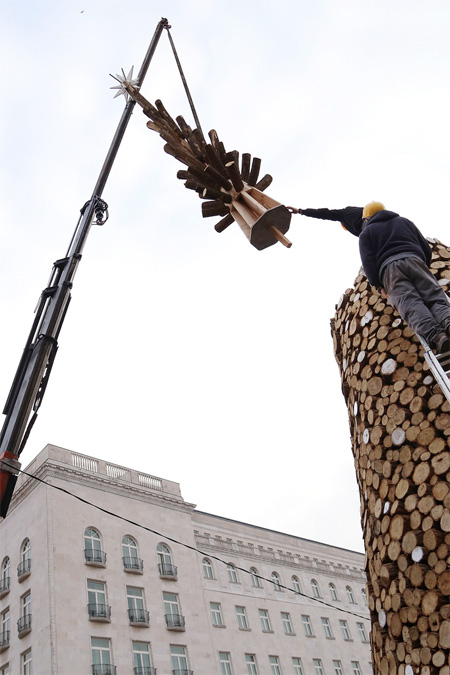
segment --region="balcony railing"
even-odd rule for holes
[[[2,652],[8,648],[9,647],[10,639],[10,630],[6,630],[0,633],[0,652]]]
[[[171,564],[167,563],[159,563],[158,566],[159,573],[161,578],[172,579],[177,580],[177,567]]]
[[[132,609],[128,609],[128,613],[130,624],[136,625],[140,625],[149,626],[149,613],[147,610],[140,608],[134,608]]]
[[[166,624],[167,628],[174,630],[185,630],[185,617],[181,615],[177,614],[166,614],[165,616]]]
[[[172,674],[175,675],[194,675],[194,671],[189,669],[174,669],[176,670],[172,670]]]
[[[31,614],[28,614],[21,616],[17,622],[18,633],[19,637],[21,637],[31,631],[31,622],[32,616]]]
[[[116,666],[111,664],[93,664],[92,667],[92,675],[116,675]]]
[[[104,621],[110,621],[111,617],[111,607],[107,605],[103,604],[93,603],[89,603],[88,608],[89,618],[93,620]]]
[[[139,574],[143,574],[143,560],[139,558],[135,557],[123,557],[123,566],[125,571]]]
[[[10,589],[10,576],[6,576],[0,579],[0,598],[4,597],[9,591]]]
[[[157,671],[156,668],[148,666],[145,666],[141,667],[134,667],[133,671],[134,675],[157,675]]]
[[[17,571],[18,579],[20,582],[22,580],[31,573],[31,558],[28,558],[22,561],[21,561],[17,567]]]
[[[85,557],[85,562],[90,565],[104,567],[106,566],[106,554],[104,551],[96,549],[85,549],[84,553]]]

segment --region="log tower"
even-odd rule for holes
[[[339,302],[331,324],[335,355],[341,373],[342,389],[348,409],[351,439],[361,503],[361,519],[366,555],[365,564],[368,581],[367,591],[372,624],[371,639],[374,673],[385,675],[450,675],[450,405],[435,382],[423,357],[423,349],[417,337],[382,296],[372,288],[361,270],[352,288],[346,291]],[[429,240],[433,251],[432,270],[442,285],[450,284],[450,249],[436,240]]]

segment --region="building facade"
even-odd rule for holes
[[[0,675],[370,675],[369,620],[362,554],[201,512],[182,498],[179,484],[48,444],[32,463],[19,478],[7,518],[0,523]]]

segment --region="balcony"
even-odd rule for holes
[[[185,631],[185,617],[181,615],[177,614],[165,614],[166,625],[168,629],[172,630]]]
[[[172,670],[172,675],[194,675],[194,671],[189,669],[175,669],[177,670]]]
[[[10,576],[7,576],[0,579],[0,598],[2,598],[9,592],[10,588]]]
[[[143,574],[143,560],[139,558],[135,557],[122,557],[123,563],[124,571],[137,574]]]
[[[145,666],[141,667],[134,667],[133,671],[134,675],[157,675],[157,671],[156,668],[148,666]]]
[[[128,613],[130,625],[139,626],[149,626],[149,613],[147,610],[139,608],[135,608],[133,609],[128,609]]]
[[[17,622],[18,634],[19,638],[21,638],[25,635],[31,631],[31,621],[32,617],[31,614],[26,614],[19,618]]]
[[[93,549],[85,549],[84,551],[85,559],[85,563],[89,565],[100,567],[106,567],[106,553],[101,550]]]
[[[111,664],[93,664],[92,667],[92,675],[116,675],[116,666]]]
[[[111,607],[105,604],[89,603],[88,606],[89,619],[95,621],[106,622],[110,622],[111,618]]]
[[[177,567],[171,564],[167,563],[158,563],[158,567],[160,578],[175,580],[177,579]]]
[[[18,581],[21,582],[27,577],[30,575],[31,571],[31,558],[30,558],[23,560],[17,567],[17,569]]]
[[[9,647],[10,641],[10,630],[6,630],[0,633],[0,653],[4,651]]]

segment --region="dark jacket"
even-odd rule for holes
[[[321,219],[341,222],[344,227],[351,233],[356,236],[360,235],[362,228],[362,218],[363,208],[350,206],[342,209],[332,210],[326,208],[314,209],[306,209],[300,210],[300,214],[310,217]]]
[[[377,288],[381,287],[382,283],[379,277],[380,268],[389,258],[405,254],[415,256],[419,258],[429,265],[431,261],[431,250],[429,245],[414,223],[392,211],[382,210],[373,215],[368,221],[359,238],[359,245],[361,258],[364,270],[370,283]]]

